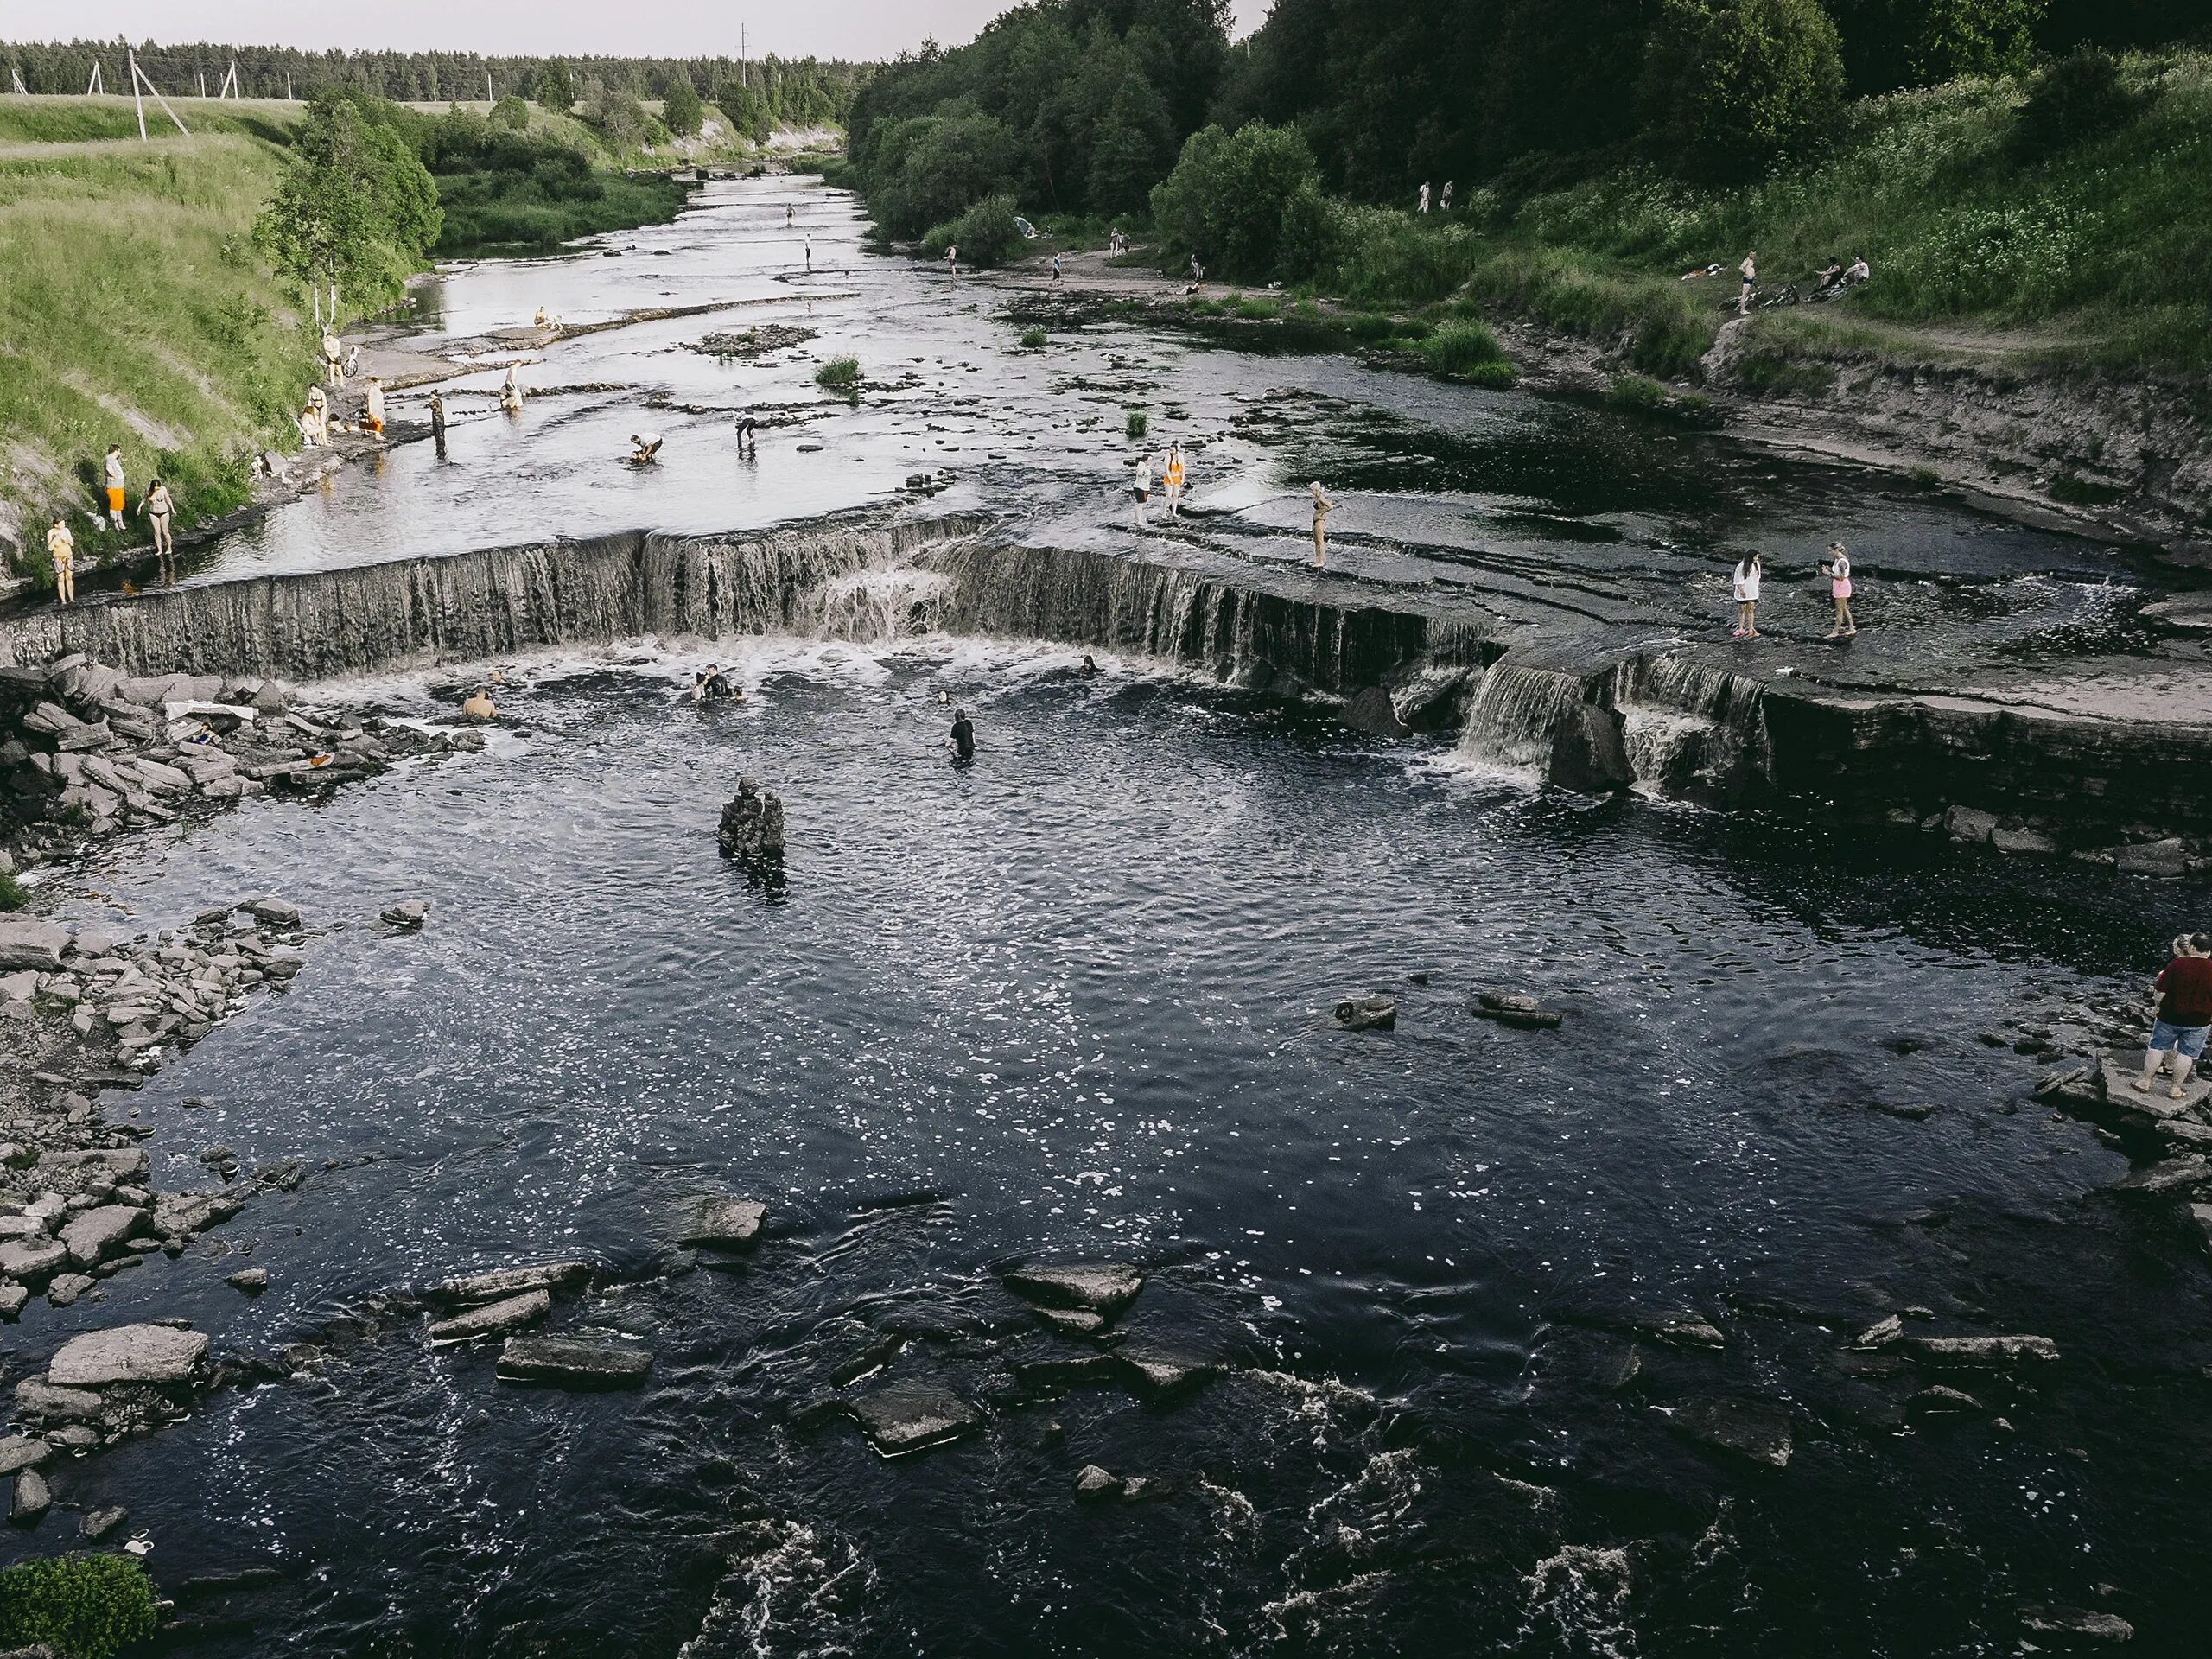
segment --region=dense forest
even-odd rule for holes
[[[550,85],[567,89],[571,101],[595,85],[609,96],[665,99],[679,81],[725,106],[742,127],[761,121],[788,128],[841,122],[866,68],[849,63],[766,59],[743,64],[729,56],[684,59],[492,57],[464,53],[310,52],[285,48],[201,42],[164,45],[118,41],[0,44],[0,93],[13,86],[3,71],[11,68],[32,93],[84,93],[98,62],[106,92],[128,92],[127,48],[157,86],[171,95],[216,92],[234,61],[240,91],[245,98],[309,98],[321,92],[360,92],[401,102],[485,101],[511,95],[537,100]]]

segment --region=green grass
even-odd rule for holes
[[[232,510],[250,497],[249,458],[257,448],[296,445],[290,413],[313,376],[313,346],[296,302],[271,273],[251,240],[253,219],[287,164],[282,149],[264,139],[225,130],[141,144],[130,143],[76,149],[77,139],[0,157],[0,531],[20,546],[21,569],[50,585],[43,538],[51,512],[66,512],[82,557],[144,536],[138,519],[123,537],[92,524],[99,460],[111,442],[124,445],[132,513],[150,476],[158,471],[169,483],[181,528]],[[101,100],[0,100],[0,113],[41,130],[77,130],[106,114]]]
[[[1148,431],[1148,416],[1145,410],[1131,410],[1126,412],[1125,432],[1127,437],[1133,440],[1144,438]]]
[[[1511,385],[1513,377],[1512,366],[1490,329],[1478,321],[1463,320],[1435,332],[1420,346],[1433,372],[1444,377],[1480,385],[1501,387]]]
[[[11,871],[0,870],[0,912],[14,912],[22,911],[29,903],[30,893]]]
[[[861,379],[860,365],[855,357],[841,356],[824,362],[815,374],[815,382],[819,387],[849,397],[856,396]]]
[[[44,96],[28,99],[0,96],[0,144],[82,143],[138,138],[138,125],[131,99],[125,97],[62,98]],[[279,100],[219,101],[191,99],[172,100],[194,138],[225,132],[282,143],[304,117],[306,105]],[[146,104],[146,128],[150,139],[175,138],[181,136],[153,101]]]
[[[1019,343],[1022,348],[1031,350],[1042,350],[1046,346],[1048,340],[1047,332],[1044,327],[1033,326],[1026,329],[1020,337]]]

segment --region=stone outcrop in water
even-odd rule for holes
[[[785,816],[782,800],[775,792],[763,790],[755,779],[741,779],[737,796],[723,807],[718,831],[718,842],[724,855],[750,861],[781,860],[785,849]]]
[[[1395,999],[1376,994],[1363,994],[1338,1003],[1335,1009],[1335,1018],[1339,1027],[1354,1031],[1395,1029],[1396,1005]]]
[[[653,1355],[642,1348],[614,1343],[563,1338],[509,1338],[495,1368],[499,1380],[518,1385],[582,1390],[616,1389],[640,1387],[652,1367]]]

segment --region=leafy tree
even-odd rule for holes
[[[63,1659],[107,1659],[155,1634],[156,1611],[153,1588],[142,1565],[129,1556],[80,1554],[23,1562],[0,1571],[0,1642],[10,1649],[44,1643]]]
[[[1007,264],[1024,250],[1027,243],[1015,226],[1015,204],[1012,195],[1000,194],[983,199],[956,219],[932,227],[923,238],[924,251],[932,257],[942,257],[948,247],[957,247],[962,264],[976,268],[989,268]]]
[[[988,114],[926,115],[877,127],[868,163],[870,181],[866,193],[871,213],[887,234],[916,237],[932,226],[956,218],[975,204],[993,195],[1010,194],[1019,162],[1019,147],[1002,123]]]
[[[1084,194],[1091,211],[1108,215],[1143,211],[1152,187],[1167,173],[1172,149],[1169,111],[1165,99],[1148,81],[1133,76],[1120,80],[1110,102],[1090,131],[1090,163]]]
[[[2082,47],[2039,74],[2018,116],[2011,139],[2012,150],[2024,160],[2040,160],[2131,125],[2145,111],[2151,99],[2129,90],[2121,80],[2118,61],[2110,54],[2093,47]]]
[[[519,97],[509,95],[500,99],[491,111],[489,119],[492,124],[518,131],[526,130],[530,121],[529,105]]]
[[[1752,176],[1777,157],[1806,144],[1833,117],[1844,84],[1840,41],[1835,27],[1817,0],[1663,0],[1649,43],[1637,100],[1647,143],[1686,172],[1717,180]]]
[[[1910,0],[1899,8],[1914,22],[1907,54],[1916,79],[1923,85],[1934,85],[1964,75],[1997,76],[2018,74],[2026,71],[2035,49],[2034,31],[2046,12],[2045,0]]]
[[[577,100],[577,87],[572,71],[565,60],[553,58],[540,67],[536,78],[537,100],[543,108],[565,114],[572,110]]]
[[[1191,136],[1168,178],[1151,193],[1154,227],[1171,266],[1194,254],[1224,276],[1237,280],[1264,280],[1274,274],[1284,246],[1286,212],[1314,192],[1317,166],[1304,136],[1296,129],[1253,122],[1230,134],[1214,125]]]
[[[296,146],[297,162],[257,219],[257,233],[283,270],[308,283],[334,280],[355,294],[386,292],[421,264],[439,238],[442,224],[436,188],[409,138],[407,113],[373,98],[326,93],[315,99]]]
[[[679,75],[671,82],[664,100],[662,120],[670,131],[679,137],[688,137],[698,134],[702,123],[703,111],[701,98],[687,75]]]

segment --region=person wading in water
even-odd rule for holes
[[[976,741],[973,726],[966,711],[957,709],[948,742],[955,752],[956,760],[963,762],[972,761],[976,750]]]

